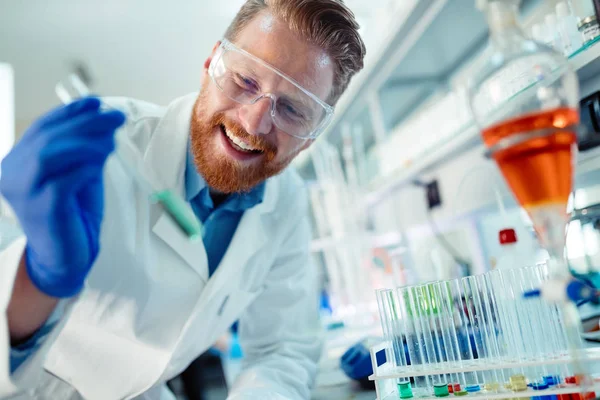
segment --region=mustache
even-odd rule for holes
[[[232,134],[250,145],[254,148],[260,150],[268,156],[272,155],[273,159],[277,151],[277,147],[263,138],[263,135],[251,135],[238,123],[227,118],[222,114],[218,114],[213,119],[211,125],[215,127],[218,126],[223,126]]]

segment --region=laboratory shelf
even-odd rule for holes
[[[485,150],[479,135],[479,130],[472,120],[449,136],[444,140],[430,147],[423,150],[412,158],[414,162],[408,167],[398,168],[393,172],[373,182],[371,192],[365,196],[365,205],[369,208],[377,205],[391,194],[398,190],[411,185],[422,174],[442,166],[447,162],[454,159],[464,153],[477,148],[481,150],[482,158]],[[577,73],[583,94],[600,89],[595,83],[593,87],[588,84],[600,75],[600,43],[595,43],[570,58],[569,62]],[[588,160],[582,152],[583,159]]]

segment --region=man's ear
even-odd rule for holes
[[[212,50],[211,54],[207,58],[204,63],[203,68],[204,66],[204,72],[205,76],[208,72],[208,69],[216,52],[221,44],[221,41],[217,41]]]

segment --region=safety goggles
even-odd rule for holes
[[[270,115],[274,124],[281,130],[292,136],[302,139],[314,139],[322,133],[332,119],[334,108],[321,100],[317,96],[305,89],[291,78],[259,58],[237,47],[230,42],[224,39],[215,54],[209,67],[209,75],[217,87],[229,98],[241,104],[252,105],[263,99],[271,100]],[[288,84],[284,92],[280,93],[265,92],[263,84],[268,82],[279,81],[282,77]],[[272,80],[273,74],[277,75],[278,79]]]

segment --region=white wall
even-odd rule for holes
[[[14,115],[14,82],[13,71],[10,64],[0,63],[0,160],[5,156],[13,145],[15,136]]]

